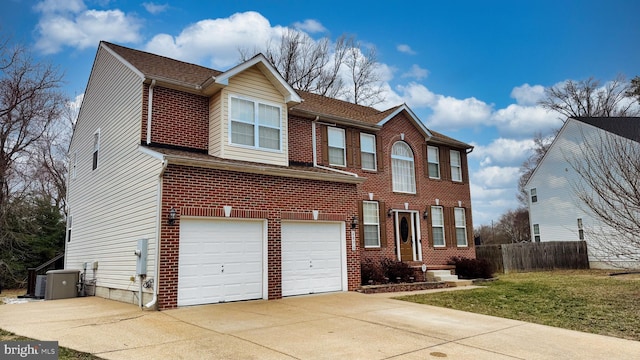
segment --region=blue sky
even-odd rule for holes
[[[360,42],[376,48],[380,72],[388,89],[385,103],[376,107],[385,108],[406,102],[429,128],[474,145],[475,149],[469,157],[474,225],[489,224],[508,209],[518,207],[515,199],[519,166],[529,155],[535,133],[547,134],[562,124],[557,115],[547,112],[536,105],[545,88],[569,80],[581,80],[591,77],[607,82],[622,73],[629,78],[640,75],[640,2],[634,0],[438,1],[375,2],[369,1],[174,1],[47,0],[43,1],[3,0],[0,16],[0,31],[32,49],[35,56],[56,64],[65,74],[65,92],[73,99],[83,95],[99,41],[104,40],[223,70],[238,63],[238,47],[255,48],[280,35],[284,28],[298,29],[317,39],[326,36],[333,40],[343,34],[355,35]]]

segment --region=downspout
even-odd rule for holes
[[[317,152],[316,129],[316,122],[319,120],[319,116],[315,116],[317,117],[312,121],[312,136],[313,158],[313,166],[316,168],[327,170],[335,172],[342,174],[358,177],[358,175],[354,173],[341,170],[323,166],[317,164]]]
[[[146,140],[147,145],[151,144],[151,136],[152,114],[153,94],[153,90],[156,84],[156,80],[154,78],[149,86],[148,99],[147,129]]]
[[[158,295],[159,281],[160,265],[159,267],[160,245],[160,240],[162,220],[162,208],[161,210],[162,202],[162,190],[163,176],[166,169],[168,165],[168,161],[166,159],[162,159],[162,168],[160,173],[158,177],[157,196],[157,206],[156,222],[157,226],[156,235],[155,264],[155,276],[153,284],[154,284],[153,297],[149,303],[145,304],[145,308],[149,309],[156,306]]]

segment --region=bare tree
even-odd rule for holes
[[[626,95],[629,97],[635,98],[639,103],[640,101],[640,76],[635,76],[630,82],[630,87]]]
[[[371,106],[384,101],[382,85],[377,70],[377,62],[375,49],[371,48],[364,52],[360,43],[352,36],[341,35],[334,44],[327,36],[316,41],[303,32],[287,29],[277,43],[269,42],[264,49],[254,49],[250,51],[245,49],[239,49],[240,61],[247,61],[255,53],[262,52],[280,73],[286,81],[296,89],[334,98],[341,98],[359,104]]]
[[[531,242],[530,236],[529,215],[527,208],[522,207],[515,210],[510,210],[502,215],[496,227],[497,231],[503,235],[511,243]]]
[[[592,214],[597,221],[593,224],[585,224],[584,230],[595,253],[604,261],[614,265],[625,267],[629,261],[640,261],[640,176],[640,143],[609,133],[587,134],[583,132],[581,144],[578,153],[564,156],[578,176],[578,180],[571,183],[575,195],[578,199],[580,208],[588,214]]]

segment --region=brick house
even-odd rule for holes
[[[82,269],[87,281],[94,281],[96,295],[163,309],[187,305],[253,299],[274,299],[286,296],[324,292],[356,290],[360,285],[360,265],[363,260],[389,258],[434,268],[444,265],[451,256],[474,257],[467,155],[473,147],[426,128],[406,104],[382,111],[293,89],[261,54],[225,72],[222,72],[105,42],[100,42],[70,146],[71,163],[68,184],[69,214],[64,267]],[[141,257],[134,255],[141,239],[147,239]]]

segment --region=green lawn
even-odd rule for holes
[[[486,287],[479,289],[406,296],[397,298],[402,300],[536,323],[557,327],[640,341],[640,275],[609,276],[610,272],[593,270],[583,271],[561,271],[526,273],[500,275],[498,281],[485,283]]]

